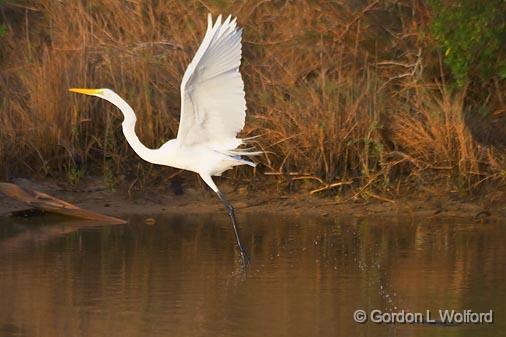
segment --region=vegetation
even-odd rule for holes
[[[4,36],[6,33],[6,27],[2,24],[0,24],[0,37]],[[0,0],[0,6],[3,5],[4,1],[2,0]]]
[[[226,175],[250,180],[275,179],[281,188],[292,187],[339,195],[373,197],[422,186],[433,186],[467,193],[476,191],[488,184],[504,184],[506,177],[505,138],[506,112],[504,93],[504,14],[487,5],[475,12],[470,1],[463,1],[462,11],[450,6],[440,11],[419,2],[403,1],[370,1],[359,5],[303,0],[295,2],[219,1],[166,2],[105,0],[63,2],[42,0],[7,2],[2,8],[7,33],[0,44],[0,99],[0,174],[8,178],[20,173],[66,177],[77,184],[83,175],[105,175],[107,182],[145,185],[172,175],[170,170],[141,163],[126,143],[121,133],[121,115],[109,104],[97,99],[68,94],[68,87],[110,87],[127,99],[138,113],[140,138],[149,146],[158,146],[176,134],[179,115],[179,82],[205,31],[207,13],[234,13],[245,30],[242,72],[245,79],[249,114],[244,136],[262,135],[255,144],[266,152],[257,171],[239,169]],[[492,74],[487,81],[472,82],[486,70]],[[490,1],[504,6],[504,1]]]
[[[434,17],[431,26],[431,31],[444,51],[445,61],[457,83],[462,86],[470,75],[479,75],[481,81],[486,81],[493,77],[498,77],[502,80],[506,79],[506,60],[505,56],[506,34],[506,0],[495,0],[483,2],[478,0],[450,1],[432,0],[430,2]]]

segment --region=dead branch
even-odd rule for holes
[[[353,183],[352,181],[344,181],[342,182],[338,182],[330,184],[326,184],[325,186],[318,188],[314,190],[310,191],[310,195],[312,195],[316,193],[324,191],[337,187],[345,185],[349,185]]]
[[[94,212],[82,209],[74,205],[41,192],[21,187],[17,185],[9,183],[0,183],[0,192],[7,196],[24,203],[30,206],[43,211],[84,219],[104,222],[112,224],[123,224],[127,222],[121,219],[96,213]]]

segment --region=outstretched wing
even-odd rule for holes
[[[236,138],[237,133],[244,127],[246,111],[246,105],[243,81],[239,69],[241,58],[241,39],[242,29],[236,29],[236,19],[232,20],[230,15],[222,24],[220,14],[213,26],[211,15],[209,13],[207,31],[201,44],[183,76],[181,87],[181,112],[180,123],[177,137],[179,141],[186,145],[205,143],[218,150],[232,150],[241,144],[241,140]]]

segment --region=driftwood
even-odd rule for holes
[[[123,224],[127,221],[117,218],[104,215],[83,209],[44,193],[26,188],[23,188],[17,185],[9,183],[0,183],[0,193],[24,203],[32,207],[46,212],[55,213],[78,218],[89,220],[105,222],[111,224]]]

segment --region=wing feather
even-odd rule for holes
[[[236,19],[228,16],[222,24],[221,14],[213,25],[211,15],[209,15],[207,31],[192,61],[185,72],[181,85],[181,118],[177,138],[183,144],[188,145],[205,143],[219,150],[227,151],[235,149],[241,144],[241,140],[236,138],[237,133],[244,127],[246,111],[246,105],[243,80],[239,71],[241,60],[241,45],[242,29],[237,28]]]

